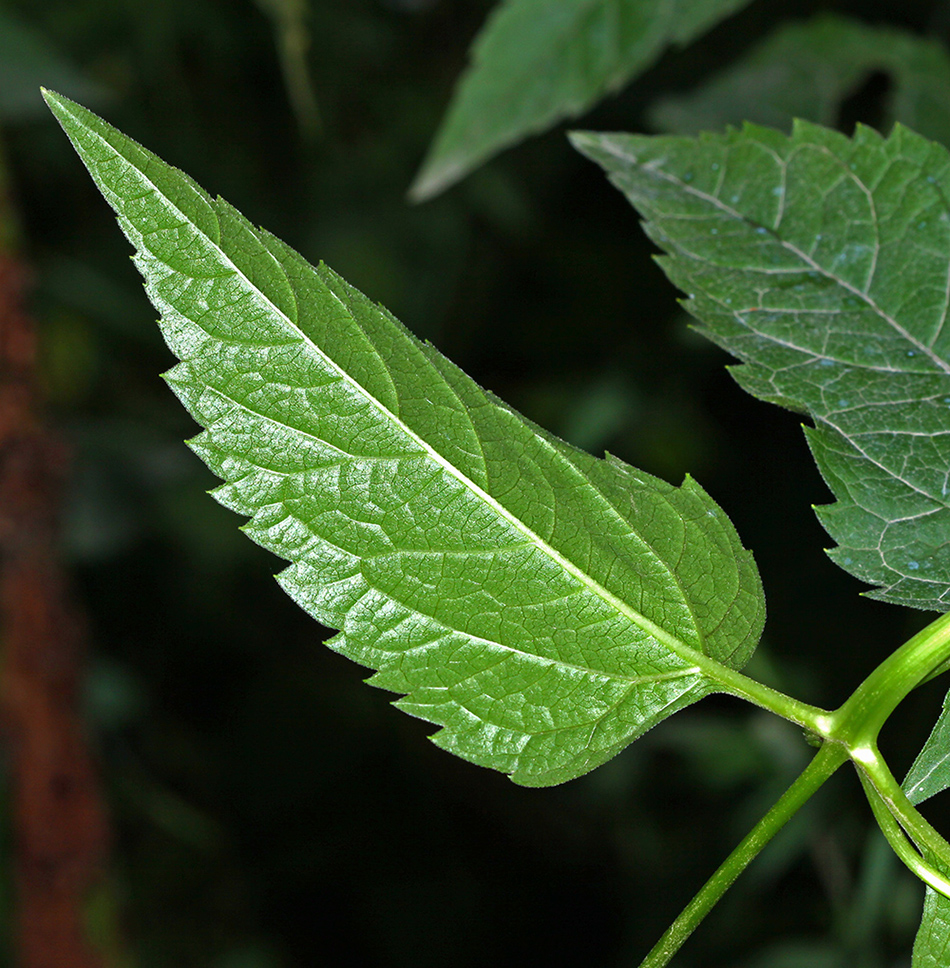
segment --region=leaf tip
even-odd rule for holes
[[[68,101],[66,98],[54,91],[40,85],[40,91],[41,95],[48,106],[55,115],[59,117],[60,112]]]
[[[40,93],[47,105],[56,117],[59,118],[59,113],[57,109],[61,107],[61,96],[54,92],[40,85]]]
[[[40,86],[40,91],[47,105],[57,120],[71,138],[69,122],[77,119],[85,109],[80,105],[59,93]]]
[[[598,139],[595,132],[580,130],[576,130],[567,132],[567,137],[571,146],[581,154],[593,161],[597,161],[595,154],[598,144]]]
[[[436,157],[424,163],[407,191],[407,197],[410,202],[418,204],[430,200],[461,180],[468,171],[469,166],[462,162],[440,159]]]

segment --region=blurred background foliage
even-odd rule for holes
[[[472,38],[492,5],[486,0],[4,0],[0,5],[0,133],[34,279],[31,306],[41,325],[48,416],[68,442],[74,466],[62,537],[93,640],[85,693],[87,719],[112,814],[115,844],[108,896],[90,902],[90,929],[108,940],[117,923],[126,943],[109,957],[117,967],[300,968],[327,965],[411,966],[634,966],[699,885],[804,764],[810,751],[793,728],[717,697],[680,714],[595,773],[556,790],[526,790],[438,751],[424,740],[429,727],[389,709],[386,695],[361,685],[362,671],[319,645],[324,635],[269,579],[281,565],[238,534],[238,520],[203,494],[215,481],[181,443],[195,428],[157,375],[171,364],[116,224],[37,94],[41,83],[82,101],[311,258],[323,259],[487,386],[541,424],[593,452],[609,451],[677,484],[689,470],[727,510],[760,564],[771,615],[753,673],[813,703],[836,706],[924,617],[860,598],[860,586],[823,556],[828,541],[808,505],[829,500],[794,417],[750,400],[727,377],[725,355],[692,333],[628,206],[595,168],[569,148],[562,127],[504,154],[440,198],[411,207],[404,194],[444,111]],[[907,965],[923,891],[881,845],[854,776],[842,775],[778,838],[679,956],[681,968],[888,968]],[[837,88],[809,91],[765,84],[754,70],[759,49],[786,20],[829,11],[950,41],[948,0],[757,1],[695,44],[669,53],[646,76],[581,120],[592,129],[646,130],[685,117],[698,128],[736,120],[728,106],[783,124],[790,109],[848,129],[858,120],[883,125],[903,110],[895,91],[911,75],[891,44],[855,67],[853,50],[837,64]],[[896,774],[906,770],[938,714],[944,683],[928,684],[899,711],[882,740]],[[701,91],[712,75],[744,66],[752,79]],[[1,964],[9,964],[10,899],[4,886]],[[926,812],[950,830],[944,794]]]

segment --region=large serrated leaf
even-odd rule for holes
[[[416,201],[430,198],[457,181],[497,152],[566,118],[576,117],[607,93],[615,91],[648,68],[670,44],[686,44],[750,0],[502,0],[472,45],[471,65],[461,79],[447,114],[409,193]]]
[[[945,149],[898,125],[888,139],[862,126],[852,138],[800,121],[790,136],[757,126],[693,138],[585,134],[574,137],[578,148],[599,163],[644,216],[646,233],[669,255],[659,261],[673,282],[690,295],[685,307],[702,322],[701,332],[746,363],[732,373],[751,394],[811,416],[816,426],[806,431],[814,456],[838,503],[817,510],[820,520],[839,546],[829,553],[841,567],[877,588],[870,597],[943,612],[950,604],[950,352],[950,157]]]
[[[462,757],[505,772],[526,786],[559,783],[595,768],[663,718],[725,685],[750,656],[762,629],[764,606],[757,570],[725,515],[692,479],[676,488],[613,459],[598,460],[545,433],[492,396],[323,265],[318,268],[91,113],[55,94],[45,96],[130,238],[168,344],[182,362],[167,374],[170,385],[205,430],[191,445],[225,482],[215,493],[221,503],[251,518],[245,529],[254,540],[293,563],[278,578],[289,594],[322,623],[343,630],[329,645],[376,672],[370,682],[405,695],[400,708],[443,727],[433,740]]]
[[[927,137],[950,145],[950,55],[940,41],[888,26],[874,26],[855,19],[824,13],[807,21],[784,24],[744,54],[739,61],[686,94],[660,99],[648,110],[649,123],[660,130],[684,134],[712,130],[747,121],[788,129],[794,117],[836,127],[844,100],[858,91],[875,72],[886,73],[889,83],[883,106],[885,129],[899,121]]]

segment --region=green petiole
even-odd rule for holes
[[[950,659],[950,613],[946,613],[917,634],[883,662],[865,680],[840,708],[831,712],[799,702],[736,674],[730,692],[802,726],[823,742],[821,747],[806,769],[714,873],[646,957],[639,968],[663,968],[756,855],[846,760],[853,760],[878,824],[901,860],[927,885],[950,898],[950,881],[915,851],[908,837],[922,850],[946,862],[943,866],[950,868],[950,845],[909,802],[877,748],[877,738],[882,727],[902,699]]]

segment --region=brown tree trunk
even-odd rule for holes
[[[57,523],[65,461],[63,449],[41,423],[38,413],[35,331],[22,303],[27,276],[21,263],[0,250],[0,648],[0,721],[7,750],[13,831],[18,957],[19,968],[102,968],[104,960],[88,941],[83,919],[88,897],[103,873],[108,839],[105,812],[99,795],[94,767],[77,709],[77,687],[83,654],[84,631],[57,555]]]

